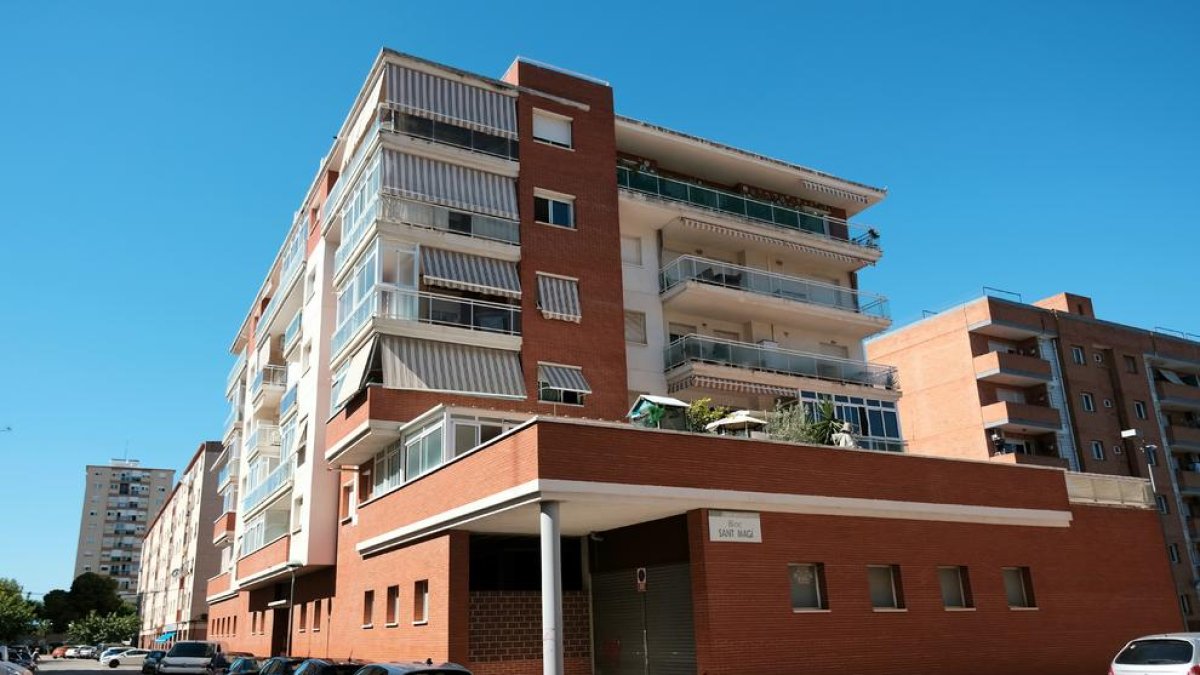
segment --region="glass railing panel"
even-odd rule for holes
[[[667,370],[689,361],[699,361],[741,368],[887,388],[895,388],[894,368],[880,365],[751,344],[733,342],[695,335],[690,335],[675,340],[665,349],[664,358]]]

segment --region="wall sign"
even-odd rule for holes
[[[718,511],[709,511],[709,529],[710,541],[749,543],[761,543],[762,539],[760,519],[760,514],[756,512]]]

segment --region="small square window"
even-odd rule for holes
[[[948,609],[964,609],[973,607],[967,568],[963,566],[944,566],[938,568],[938,578],[944,607]]]
[[[869,590],[873,609],[903,609],[904,605],[899,565],[873,565],[867,567],[868,573]]]
[[[800,564],[789,564],[789,568],[791,604],[793,611],[807,611],[828,609],[825,587],[823,567],[823,563],[804,563]]]
[[[1110,399],[1107,398],[1103,399],[1103,404],[1105,408],[1110,409],[1113,407],[1113,401]]]
[[[1103,353],[1097,352],[1093,354],[1094,361],[1099,364],[1104,363]]]
[[[572,148],[572,120],[564,116],[535,109],[533,113],[533,138],[538,141],[564,148]]]
[[[1036,606],[1029,567],[1010,567],[1002,569],[1004,584],[1009,608],[1032,608]]]
[[[647,344],[646,321],[646,317],[645,313],[633,311],[625,311],[624,315],[625,337],[626,342],[643,345]]]
[[[1091,441],[1091,450],[1093,459],[1103,461],[1105,458],[1105,450],[1101,441]]]
[[[1071,347],[1072,361],[1077,365],[1086,365],[1086,357],[1084,347],[1076,345]]]
[[[1138,419],[1143,420],[1147,420],[1147,411],[1145,402],[1141,401],[1134,401],[1134,409],[1135,415]]]
[[[414,584],[413,624],[426,624],[428,621],[429,599],[429,585],[428,580],[418,580]]]
[[[554,197],[535,195],[534,200],[534,215],[537,222],[573,229],[575,225],[573,199],[565,197]]]
[[[1096,409],[1093,395],[1085,392],[1081,394],[1081,399],[1083,410],[1087,412],[1095,412]]]

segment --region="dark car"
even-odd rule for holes
[[[162,650],[151,650],[144,659],[141,668],[141,672],[145,675],[154,675],[157,671],[157,666],[160,660],[166,655],[166,651]]]
[[[261,660],[254,655],[234,653],[229,655],[231,662],[223,672],[227,675],[257,675],[261,666]]]
[[[262,662],[258,671],[258,675],[293,675],[295,668],[307,659],[294,657],[272,657]]]
[[[254,655],[248,652],[234,652],[219,652],[215,654],[208,667],[207,671],[209,675],[225,675],[233,671],[233,664],[243,658],[256,659]],[[239,664],[239,672],[257,672],[258,666],[257,661],[255,660],[252,667],[249,667],[245,664]]]
[[[311,658],[306,660],[295,668],[293,675],[352,675],[360,669],[365,663],[364,661],[346,660],[331,660]]]
[[[425,662],[401,663],[376,663],[363,666],[355,675],[471,675],[471,671],[460,665],[448,662],[436,666],[430,659]]]

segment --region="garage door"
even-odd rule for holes
[[[620,570],[592,575],[593,612],[596,670],[597,675],[694,675],[696,671],[695,646],[692,611],[690,566],[686,564],[646,567],[646,581],[644,593],[638,590],[636,569]]]

